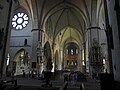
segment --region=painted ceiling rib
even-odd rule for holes
[[[84,0],[82,0],[84,4],[86,13],[88,18],[88,22],[90,25],[90,16],[88,10],[86,3],[86,1]]]
[[[97,21],[98,19],[97,25],[99,22],[99,18],[100,12],[102,8],[102,0],[101,2],[98,10]]]
[[[79,31],[75,30],[75,33],[76,33],[78,39],[79,38],[78,40],[75,38],[76,36],[72,36],[72,31],[71,32],[72,28],[69,28],[70,30],[69,32],[67,32],[68,31],[68,27],[65,28],[62,34],[60,43],[65,42],[67,40],[68,41],[68,40],[71,40],[71,41],[73,40],[74,43],[74,39],[76,41],[76,43],[80,43],[82,41],[79,35],[78,34],[77,32]],[[65,41],[63,41],[64,40],[64,35],[65,35],[65,33],[69,33],[69,37],[67,39],[65,39]],[[77,31],[77,32],[76,32]]]
[[[69,22],[69,10],[67,8],[67,17],[68,27],[70,25]]]
[[[53,36],[54,37],[58,34],[54,34],[56,33],[56,29],[59,21],[65,10],[64,8],[63,10],[59,16],[55,25]]]
[[[81,32],[79,29],[79,31],[82,36],[83,32],[82,25],[80,23],[79,19],[75,13],[70,9],[70,11],[73,13],[70,13],[74,15],[72,16],[75,16],[77,21],[78,21],[81,28]]]
[[[47,0],[44,0],[42,6],[40,14],[39,18],[40,16],[39,21],[39,25],[41,26],[37,26],[41,28],[42,26],[42,19],[44,8],[46,1]]]
[[[51,18],[50,19],[49,17],[48,22],[46,22],[48,26],[48,30],[45,32],[48,32],[48,36],[51,37],[51,33],[53,33],[53,26],[52,28],[53,24]]]
[[[48,19],[46,18],[48,16],[49,18],[51,16],[57,12],[61,10],[64,8],[55,11],[50,15],[49,14],[51,11],[58,7],[59,5],[63,4],[63,2],[61,2],[52,7],[50,10],[48,10],[48,12],[45,14],[45,16],[43,17],[43,21],[41,25],[43,26],[43,25],[46,19]],[[49,15],[49,16],[48,15]]]
[[[30,12],[30,13],[32,17],[32,12],[30,6],[28,2],[30,1],[26,0],[25,1],[26,3]]]
[[[33,11],[31,12],[33,12],[33,16],[32,19],[35,20],[37,17],[39,21],[39,16],[38,18],[39,14],[38,16],[38,10],[37,1],[35,0],[31,0],[32,3],[31,3]],[[38,26],[38,23],[36,23],[37,25],[35,26]],[[32,27],[35,28],[37,27]],[[34,14],[35,13],[37,14]],[[35,21],[33,21],[33,22],[34,22]]]
[[[27,0],[25,0],[26,3],[31,14],[31,12],[30,6]]]
[[[67,26],[63,32],[63,35],[62,33],[60,44],[62,41],[62,39],[66,31],[67,31]]]
[[[77,12],[79,12],[75,9],[78,9],[80,14],[81,14],[86,21],[87,23],[87,17],[81,9],[74,4],[69,2],[67,2],[67,4],[72,6],[73,9]]]
[[[79,41],[74,38],[73,37],[74,43],[76,43],[80,45],[81,43],[80,44],[81,40],[80,38],[80,41]],[[70,38],[69,37],[64,41],[64,45],[68,43],[72,43],[67,41],[70,39]],[[75,41],[76,41],[77,42],[75,42]]]
[[[61,9],[59,9],[59,10],[55,11],[50,15],[49,14],[53,10],[60,6],[61,4],[64,4],[64,3],[70,6],[69,7],[72,6],[71,8],[73,8],[77,12],[79,11],[79,12],[83,17],[85,19],[85,21],[87,21],[87,18],[86,15],[84,13],[80,8],[73,4],[74,4],[66,1],[65,2],[60,2],[60,3],[56,4],[46,13],[45,16],[43,17],[44,19],[43,18],[42,27],[45,21],[47,18],[53,15],[54,13],[56,13],[57,11],[60,11]],[[62,9],[66,7],[62,7]],[[76,10],[76,9],[78,9]],[[77,11],[77,10],[79,10]],[[49,16],[47,17],[47,16]],[[64,1],[64,0],[63,0]]]
[[[38,9],[39,11],[37,1],[35,0],[36,10],[36,14],[38,15],[36,15],[39,21],[39,16]],[[38,24],[38,23],[37,22],[37,24]]]
[[[96,25],[96,18],[97,12],[96,14],[97,8],[97,0],[92,0],[91,7],[91,11],[92,9],[91,14],[91,23],[92,25]]]
[[[53,29],[53,25],[51,17],[50,20],[51,25],[50,29],[51,27],[51,32],[54,33]]]

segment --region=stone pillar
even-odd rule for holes
[[[116,81],[120,81],[120,36],[119,38],[120,34],[119,31],[120,33],[120,16],[119,18],[120,12],[120,1],[118,0],[105,0],[107,1],[108,15],[109,23],[111,27],[112,25],[113,39],[114,49],[112,49],[112,58],[113,68],[114,78]]]
[[[0,58],[1,61],[0,62],[1,62],[0,67],[1,76],[6,75],[6,64],[7,60],[6,62],[8,51],[8,47],[10,32],[11,29],[10,28],[11,22],[10,24],[11,20],[11,16],[12,12],[13,1],[11,0],[8,2],[4,1],[0,4],[3,5],[4,5],[4,6],[0,12],[1,12],[0,17],[1,15],[0,20],[1,21],[2,21],[0,24],[1,27],[0,28],[2,27],[3,29],[3,34],[4,36],[2,44],[3,42],[3,46],[1,50],[0,51],[1,55],[0,53],[1,57],[0,55],[1,60]]]

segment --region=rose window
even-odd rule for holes
[[[12,24],[13,28],[18,29],[16,30],[21,29],[22,29],[27,26],[28,22],[28,18],[29,19],[27,14],[23,13],[18,13],[14,15],[12,19]]]

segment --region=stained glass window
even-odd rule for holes
[[[27,26],[29,18],[28,19],[28,15],[22,12],[19,12],[13,16],[12,21],[12,27],[15,29],[20,30]]]

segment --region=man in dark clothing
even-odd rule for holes
[[[23,77],[25,77],[25,71],[23,69]]]

